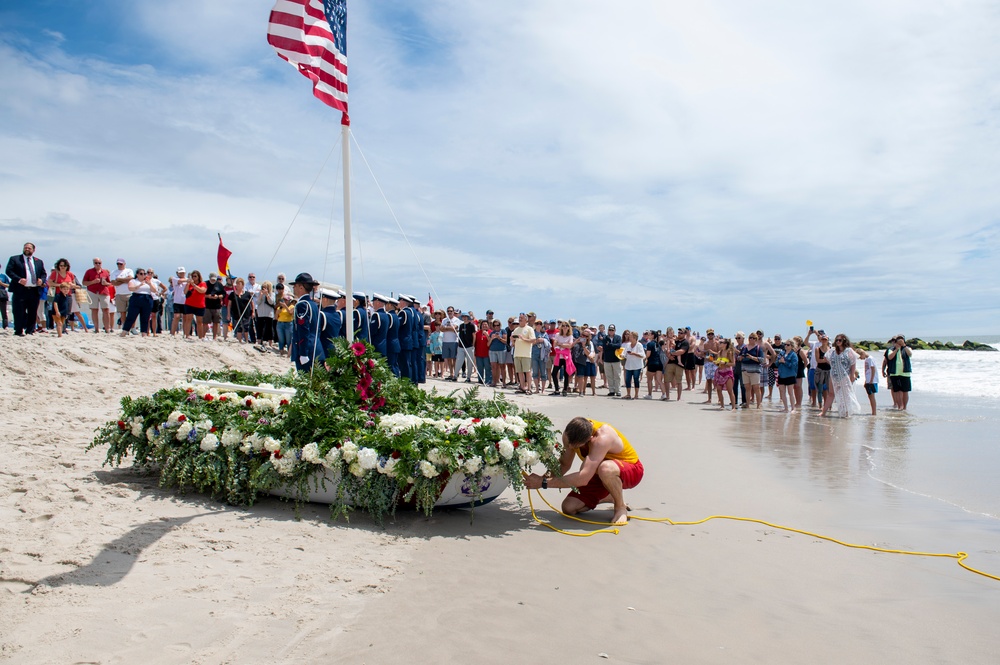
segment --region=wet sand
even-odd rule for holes
[[[94,428],[115,415],[123,385],[145,394],[182,376],[186,367],[234,365],[284,371],[284,362],[230,345],[224,349],[170,340],[26,340],[0,362],[0,408],[10,416],[0,486],[0,660],[15,663],[220,663],[605,662],[700,662],[993,662],[1000,643],[994,627],[1000,616],[1000,583],[963,571],[954,561],[872,553],[750,523],[715,521],[690,527],[632,521],[617,534],[575,539],[535,525],[511,493],[475,511],[440,511],[431,518],[404,512],[383,530],[357,515],[348,524],[328,522],[326,507],[310,505],[300,510],[271,498],[250,509],[235,509],[198,497],[158,489],[155,478],[101,467],[103,451],[83,452]],[[969,551],[971,565],[1000,574],[997,520],[888,484],[871,471],[875,439],[892,448],[890,435],[872,437],[869,431],[902,431],[893,414],[869,422],[752,412],[725,414],[693,404],[534,396],[516,399],[550,415],[559,427],[576,414],[612,422],[632,440],[645,464],[646,477],[627,497],[635,515],[691,520],[718,513],[759,518],[859,543],[914,550]],[[598,528],[569,522],[538,505],[539,515],[573,531]],[[65,401],[48,404],[39,397],[59,389]],[[556,504],[558,489],[545,493]]]

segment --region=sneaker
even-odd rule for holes
[[[652,395],[648,395],[643,397],[644,400],[652,400]]]

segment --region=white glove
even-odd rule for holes
[[[309,361],[311,359],[307,356],[299,356],[299,363],[302,364],[307,364]]]

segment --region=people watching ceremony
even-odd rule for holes
[[[717,395],[720,410],[761,409],[778,384],[781,413],[801,413],[806,392],[811,406],[822,416],[833,413],[846,418],[862,411],[853,390],[863,382],[874,415],[877,384],[876,361],[861,349],[856,351],[845,333],[833,338],[810,325],[804,336],[765,336],[761,330],[725,336],[708,327],[704,336],[688,327],[621,331],[614,322],[578,325],[574,317],[539,317],[534,311],[498,318],[490,308],[482,320],[467,306],[436,309],[403,292],[395,296],[361,291],[353,292],[353,337],[372,345],[396,375],[420,384],[429,380],[460,381],[524,395],[594,397],[600,388],[607,397],[636,401],[645,382],[645,398],[674,403],[699,386],[709,405]],[[289,283],[281,272],[274,281],[210,272],[206,282],[199,271],[180,267],[163,283],[152,268],[130,269],[124,256],[117,258],[111,272],[97,256],[79,279],[67,258],[59,258],[48,274],[32,243],[26,242],[21,253],[10,257],[0,283],[4,330],[9,326],[7,309],[10,305],[15,336],[83,331],[153,336],[164,329],[189,341],[229,342],[253,345],[259,352],[286,355],[299,369],[313,371],[335,338],[347,336],[346,293],[323,286],[305,272]],[[902,334],[891,338],[883,355],[881,373],[896,410],[906,410],[911,387],[912,351]]]

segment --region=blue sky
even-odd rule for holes
[[[729,334],[739,328],[800,333],[806,319],[853,336],[997,334],[1000,330],[1000,211],[1000,14],[991,3],[881,2],[512,2],[432,0],[348,4],[350,106],[354,136],[375,177],[353,151],[355,286],[371,291],[435,292],[438,303],[507,315],[522,311],[637,328],[689,325]],[[343,282],[339,148],[320,176],[321,166],[339,141],[339,115],[312,98],[308,81],[273,54],[264,37],[271,0],[179,0],[155,3],[104,0],[75,3],[38,1],[0,5],[0,223],[0,250],[12,255],[29,239],[48,264],[63,255],[82,270],[94,255],[155,266],[163,276],[179,265],[211,271],[219,232],[239,273],[309,272]],[[401,234],[378,189],[383,189],[406,237]]]

